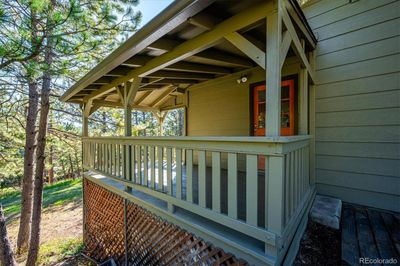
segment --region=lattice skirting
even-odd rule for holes
[[[154,215],[131,201],[127,200],[84,178],[84,235],[85,253],[99,262],[112,258],[120,265],[248,265],[243,261],[237,259],[232,255],[206,242],[178,227]]]

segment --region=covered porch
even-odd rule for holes
[[[255,1],[177,1],[132,37],[73,86],[62,96],[62,100],[82,105],[83,119],[83,164],[86,170],[85,178],[130,199],[137,204],[199,236],[256,265],[290,262],[306,220],[306,214],[314,196],[314,142],[312,137],[314,128],[314,85],[313,52],[316,42],[296,1]],[[249,122],[247,134],[227,135],[188,130],[194,123],[208,123],[195,118],[202,115],[191,102],[198,100],[195,91],[205,87],[217,91],[223,82],[231,82],[247,90],[245,102]],[[168,111],[175,108],[185,108],[186,137],[132,137],[132,109],[152,112],[162,124]],[[125,137],[90,137],[88,119],[93,112],[104,106],[122,108],[124,112]],[[293,79],[294,95],[289,105],[282,100],[282,80]],[[254,106],[254,88],[258,83],[264,86],[264,104],[257,104],[257,112]]]

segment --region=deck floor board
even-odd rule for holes
[[[342,220],[342,261],[349,265],[360,265],[360,258],[379,259],[395,259],[400,262],[400,226],[398,214],[382,210],[348,204],[344,204]],[[379,264],[369,264],[372,265],[381,265]]]

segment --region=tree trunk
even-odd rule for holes
[[[2,206],[2,204],[0,204],[0,264],[3,265],[8,265],[12,266],[17,265],[15,260],[13,254],[12,248],[8,238],[6,226],[6,223]]]
[[[25,134],[24,172],[24,175],[22,183],[21,206],[21,210],[20,223],[17,240],[17,253],[21,253],[27,249],[31,231],[32,206],[33,190],[34,160],[35,149],[36,125],[38,110],[39,99],[38,88],[34,72],[30,74],[28,82],[29,97],[28,102],[28,113],[26,121]],[[31,9],[31,46],[36,48],[37,44],[38,29],[37,28],[38,21],[35,10]],[[31,63],[35,64],[38,60],[34,58]]]
[[[61,179],[65,179],[68,178],[67,173],[65,167],[64,161],[62,159],[61,163],[63,175],[63,178]]]
[[[49,162],[48,177],[48,182],[49,184],[53,184],[54,180],[54,174],[53,157],[53,146],[50,146],[49,151],[49,157],[48,164]]]
[[[34,192],[32,214],[31,237],[30,239],[28,256],[26,266],[35,266],[37,259],[39,250],[40,238],[40,227],[42,210],[43,176],[43,172],[45,164],[45,153],[47,129],[48,117],[50,106],[49,97],[51,89],[51,69],[53,58],[53,38],[48,37],[47,44],[45,48],[45,54],[44,59],[48,68],[44,70],[41,94],[41,105],[36,156],[36,164],[34,184]],[[52,10],[54,6],[54,0],[52,0],[51,3],[48,21],[47,22],[46,28],[49,32],[52,26],[51,20]],[[51,31],[49,35],[51,35]]]
[[[24,165],[24,175],[22,183],[21,206],[21,210],[20,223],[17,241],[17,253],[21,253],[27,249],[30,236],[30,230],[32,211],[33,184],[34,166],[35,141],[36,131],[35,125],[36,125],[39,98],[37,89],[37,83],[31,80],[28,85],[29,90],[28,111],[26,122],[25,134],[26,136],[25,142]]]
[[[75,159],[75,163],[77,166],[77,176],[80,177],[81,175],[81,171],[79,161],[78,154],[76,150],[74,150]]]
[[[71,155],[69,154],[70,169],[71,177],[72,178],[74,179],[74,172],[73,161]]]

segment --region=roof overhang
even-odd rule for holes
[[[184,93],[186,89],[194,84],[258,66],[265,68],[265,51],[266,43],[265,30],[266,16],[275,9],[275,1],[256,0],[246,1],[188,0],[177,0],[142,28],[76,83],[61,96],[61,101],[76,103],[89,106],[89,114],[92,106],[98,107],[102,106],[121,107],[127,104],[134,108],[153,111],[184,105]],[[291,20],[309,49],[315,49],[316,40],[296,0],[278,0],[284,2]]]

